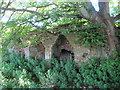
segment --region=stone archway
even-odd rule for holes
[[[60,55],[59,59],[61,60],[74,59],[74,53],[73,53],[70,51],[63,49],[61,49]]]
[[[70,59],[68,58],[73,59],[74,59],[73,47],[71,45],[67,39],[64,35],[60,35],[56,41],[52,48],[52,57],[57,59],[58,60],[63,59],[61,60]]]
[[[41,42],[41,44],[33,46],[30,46],[29,48],[29,52],[30,58],[34,59],[41,60],[44,58],[45,58],[45,48],[43,44]]]

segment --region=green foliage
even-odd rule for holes
[[[120,3],[118,2],[110,1],[109,5],[110,3],[110,10],[111,8],[110,12],[111,16],[116,16],[119,12],[120,14],[120,6],[116,5]]]
[[[75,77],[76,73],[75,69],[75,65],[73,61],[72,60],[68,60],[64,62],[62,61],[59,62],[55,59],[53,59],[49,61],[44,60],[40,61],[29,59],[25,59],[21,56],[18,56],[18,54],[12,54],[4,60],[2,64],[2,73],[4,77],[4,87],[11,88],[22,87],[26,88],[34,87],[34,88],[39,87],[43,88],[48,87],[50,87],[50,85],[57,85],[61,87],[62,88],[68,87],[69,83],[72,83]],[[72,73],[72,77],[71,75]],[[34,85],[35,83],[35,86]]]
[[[119,38],[120,38],[120,21],[119,21],[115,23],[117,30],[116,28],[117,32],[116,36]]]
[[[28,64],[26,60],[25,62],[25,60],[22,56],[18,56],[18,54],[11,54],[10,56],[6,58],[6,59],[2,64],[3,68],[2,66],[2,72],[4,79],[4,86],[2,87],[7,88],[5,87],[10,88],[14,88],[12,87],[17,88],[24,88],[22,87],[27,88],[25,87],[29,88],[27,87],[31,88],[34,87],[32,88],[36,88],[37,84],[34,84],[36,83],[32,81],[31,71],[29,70],[32,68],[28,68],[30,64],[29,62]]]
[[[120,65],[119,67],[120,61],[120,57],[118,57],[114,59],[111,58],[107,59],[99,59],[101,58],[95,59],[90,59],[89,63],[87,65],[83,64],[83,66],[81,63],[81,69],[79,70],[82,75],[82,76],[84,79],[83,81],[85,85],[91,86],[95,86],[101,88],[109,88],[107,87],[111,88],[109,87],[113,88],[118,87],[116,88],[120,87]]]
[[[15,43],[21,47],[25,47],[29,45],[39,44],[41,39],[41,37],[43,37],[45,36],[47,32],[55,32],[51,30],[57,26],[62,25],[67,23],[72,20],[73,21],[75,19],[77,21],[78,19],[67,17],[67,14],[71,14],[75,15],[79,13],[78,12],[77,10],[72,10],[71,12],[70,8],[72,9],[76,9],[76,5],[79,5],[76,3],[68,3],[56,2],[56,4],[51,2],[34,2],[31,0],[29,1],[31,2],[11,2],[14,3],[9,6],[11,8],[17,8],[14,5],[18,6],[20,9],[24,9],[26,8],[34,11],[34,8],[37,8],[36,11],[37,12],[41,14],[41,16],[38,15],[34,13],[30,13],[26,12],[22,13],[15,12],[11,17],[9,21],[4,23],[5,22],[1,22],[2,24],[0,25],[4,24],[5,28],[2,30],[3,45],[7,46],[8,44],[11,48]],[[18,39],[21,38],[25,41],[21,43],[17,43],[19,42]],[[7,2],[4,2],[3,6],[4,5],[6,8]],[[58,7],[57,8],[57,3],[60,6]],[[73,22],[69,22],[70,23],[75,23]],[[29,33],[34,32],[31,34]],[[37,33],[34,33],[35,32]]]
[[[83,44],[86,46],[105,46],[106,40],[105,35],[98,31],[93,29],[91,31],[91,27],[88,26],[91,22],[87,20],[82,18],[78,9],[78,8],[82,7],[86,9],[86,10],[90,10],[89,9],[85,3],[86,2],[58,2],[60,1],[52,2],[34,2],[31,0],[28,1],[30,2],[20,2],[22,1],[16,2],[11,2],[14,3],[9,5],[8,2],[3,2],[3,7],[7,7],[8,4],[9,6],[9,8],[16,9],[16,6],[23,10],[23,13],[15,11],[15,12],[11,17],[9,21],[3,25],[3,22],[1,22],[1,26],[5,26],[6,29],[1,30],[2,32],[3,37],[1,38],[5,38],[3,40],[3,44],[13,46],[14,44],[15,43],[20,46],[24,46],[25,47],[29,45],[39,44],[42,36],[43,38],[48,32],[53,34],[56,33],[60,33],[65,34],[72,33],[72,34],[76,33],[79,39],[79,40],[75,42]],[[120,11],[119,7],[115,7],[114,4],[115,3],[111,1],[110,3],[112,10],[111,16],[117,16]],[[65,24],[69,24],[67,29],[65,28],[63,28],[61,29],[60,25],[67,25]],[[24,40],[24,43],[18,43],[18,39],[21,38]],[[25,8],[27,10],[35,11],[36,12],[31,12],[29,13],[25,11],[24,13]],[[37,33],[34,33],[30,34],[30,37],[28,34],[33,31]],[[92,27],[96,28],[97,25],[93,25]],[[56,30],[53,29],[59,26],[59,28]],[[118,23],[116,23],[116,26],[118,26]],[[6,12],[5,15],[7,18]],[[86,30],[82,30],[86,28]],[[84,26],[85,24],[85,27],[81,27]]]
[[[59,61],[55,59],[49,60],[50,61],[44,60],[40,61],[36,60],[33,60],[29,58],[28,59],[24,59],[23,56],[21,56],[17,54],[11,54],[3,60],[2,65],[2,74],[4,78],[4,83],[3,87],[10,88],[49,88],[53,87],[68,88],[85,88],[83,87],[90,88],[118,88],[120,85],[120,65],[119,67],[120,61],[120,57],[116,57],[116,58],[111,57],[108,59],[97,58],[91,59],[88,62],[84,63],[81,62],[79,68],[76,66],[74,60],[66,60],[62,61],[62,60]]]
[[[105,34],[95,28],[94,29],[94,24],[91,29],[90,27],[88,28],[84,28],[79,31],[77,35],[78,39],[79,38],[76,42],[76,43],[80,43],[84,45],[86,47],[92,47],[90,46],[97,47],[102,47],[106,46],[107,42],[107,37],[108,36],[104,35]]]
[[[92,47],[90,46],[97,47],[103,47],[107,45],[107,35],[106,35],[101,31],[97,29],[99,29],[104,27],[103,25],[97,24],[90,24],[92,23],[85,20],[82,20],[78,21],[74,19],[75,20],[70,21],[75,23],[73,24],[68,25],[68,28],[63,29],[62,28],[60,32],[63,34],[72,34],[76,35],[78,39],[76,40],[75,41],[76,44],[81,44],[85,46],[86,47]],[[81,25],[78,24],[83,24]]]
[[[45,37],[46,33],[49,33],[47,32],[54,34],[54,33],[61,34],[69,34],[67,33],[77,34],[77,35],[79,39],[75,42],[83,44],[86,46],[105,46],[106,40],[106,38],[104,34],[97,30],[96,29],[96,28],[100,28],[102,26],[95,24],[90,26],[91,22],[85,19],[81,18],[79,14],[80,14],[79,9],[78,11],[77,7],[85,6],[85,3],[69,2],[63,2],[65,3],[59,2],[54,3],[50,2],[24,2],[20,2],[16,4],[21,7],[19,8],[30,8],[30,9],[38,7],[36,10],[36,12],[40,13],[40,16],[36,14],[27,13],[27,12],[20,14],[14,14],[10,20],[9,20],[6,25],[5,23],[6,29],[4,29],[2,33],[3,35],[3,43],[12,47],[15,43],[17,46],[24,47],[31,45],[35,45],[40,43],[41,37]],[[24,41],[20,43],[19,42],[18,38],[22,38]],[[53,28],[57,28],[58,27],[57,31]],[[40,7],[42,8],[39,8]]]
[[[97,30],[81,30],[83,31],[79,32],[77,36],[80,38],[75,42],[83,44],[86,48],[87,47],[93,46],[100,47],[105,46],[106,41],[107,43],[106,37],[103,33]]]

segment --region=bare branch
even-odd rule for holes
[[[3,4],[4,2],[4,0],[2,0],[1,4],[0,2],[0,6],[1,9]],[[1,19],[3,15],[2,16],[2,11],[0,8],[0,18]]]
[[[9,21],[15,12],[13,12],[10,16],[7,22]],[[7,23],[6,22],[6,24],[7,24]]]
[[[85,18],[86,19],[91,21],[95,21],[96,22],[96,21],[98,22],[98,21],[101,21],[100,16],[98,15],[98,12],[95,9],[90,1],[90,0],[87,0],[87,2],[85,2],[86,6],[83,6],[78,8],[79,11],[80,11],[80,15],[81,15],[81,17]],[[87,7],[86,7],[87,6]]]
[[[5,8],[7,8],[14,2],[10,0],[9,0],[9,1]],[[5,10],[1,13],[5,14]],[[1,6],[1,8],[2,8],[2,7]],[[4,15],[3,14],[3,16],[4,16]]]
[[[47,5],[42,6],[38,6],[35,8],[40,8],[47,7],[51,5],[55,5],[53,4],[49,4]]]
[[[81,12],[80,13],[81,17],[86,18],[84,19],[90,20],[90,16],[88,12],[84,7],[81,7],[77,9]]]
[[[0,2],[0,6],[1,8],[4,2],[4,0],[2,0],[1,4]]]
[[[66,10],[64,10],[61,12],[66,12],[75,11],[78,9],[70,9]]]
[[[7,23],[5,24],[7,24],[15,12],[12,12],[12,13],[7,21]]]
[[[38,22],[43,21],[48,19],[50,18],[45,18],[38,20],[34,21],[34,22]]]
[[[114,19],[116,21],[120,19],[120,14],[119,14],[115,16]]]
[[[103,2],[100,0],[99,1],[98,3],[99,7],[99,13],[104,16],[109,17],[110,17],[109,4],[109,2]]]
[[[55,3],[53,3],[54,5],[58,7],[59,6]]]
[[[96,11],[92,4],[90,0],[86,0],[87,2],[86,3],[88,12],[92,13],[96,13]]]
[[[34,22],[29,21],[30,24],[34,26],[32,27],[41,28],[33,23]],[[46,31],[46,32],[53,35],[57,35],[59,33],[53,33],[47,30]]]
[[[88,1],[84,3],[86,3],[86,5],[80,8],[79,7],[80,14],[82,17],[95,23],[104,23],[105,20],[103,19],[107,19],[107,20],[111,18],[109,12],[109,2],[103,2],[103,0],[99,0],[99,10],[100,8],[99,12],[97,12],[90,1],[91,0],[86,0]],[[111,0],[106,0],[109,1]]]
[[[10,16],[8,20],[7,21],[6,25],[2,26],[1,29],[1,30],[5,28],[5,27],[8,23],[14,13],[14,11]]]
[[[67,14],[65,15],[63,16],[65,17],[72,17],[75,18],[73,17],[78,18],[83,18],[79,15],[75,15],[71,14]],[[62,15],[58,15],[59,17],[63,17]]]
[[[10,0],[7,5],[6,8],[7,8],[12,4],[11,0]]]
[[[30,10],[25,9],[21,9],[9,8],[0,8],[3,10],[16,11],[20,11],[25,12],[34,13],[34,14],[44,17],[42,16],[46,16],[47,15],[43,15],[38,12]]]

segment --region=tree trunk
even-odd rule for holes
[[[116,43],[117,39],[115,35],[115,28],[114,30],[113,26],[109,26],[106,28],[107,36],[108,34],[108,39],[110,51],[116,51],[117,49],[116,45],[117,41]]]
[[[109,46],[108,45],[109,53],[110,55],[112,52],[113,51],[117,51],[118,47],[117,48],[118,42],[118,38],[116,36],[116,31],[114,25],[114,23],[111,23],[110,20],[105,20],[108,21],[104,24],[106,24],[106,28],[105,29],[107,30],[105,30],[107,34],[108,38],[108,42]]]
[[[117,47],[118,43],[118,38],[116,36],[116,30],[114,24],[114,20],[111,20],[113,19],[108,16],[104,17],[106,16],[102,16],[102,18],[100,15],[100,19],[102,20],[98,21],[98,19],[96,22],[104,25],[105,27],[103,32],[108,36],[108,45],[107,49],[109,53],[110,56],[112,52],[113,51],[117,51],[118,49],[118,45]]]

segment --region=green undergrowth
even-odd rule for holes
[[[14,53],[7,55],[2,62],[2,67],[1,71],[4,78],[3,79],[4,83],[2,86],[2,88],[51,88],[55,87],[62,88],[119,88],[120,86],[120,57],[113,58],[111,57],[108,59],[97,58],[91,59],[86,63],[81,62],[79,67],[76,66],[74,60],[59,60],[59,61],[55,59],[48,60],[44,60],[40,61],[31,59],[30,58],[26,59],[22,56],[18,54]]]

